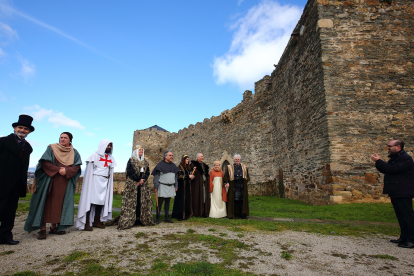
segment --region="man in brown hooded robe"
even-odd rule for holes
[[[250,179],[247,167],[243,164],[239,162],[241,158],[239,154],[234,155],[234,165],[229,165],[224,177],[224,182],[228,190],[227,217],[231,219],[236,215],[245,220],[249,214],[248,189],[247,184],[250,180]]]
[[[209,186],[209,166],[203,162],[204,158],[202,153],[198,153],[196,156],[196,161],[192,160],[190,165],[192,172],[195,167],[194,176],[191,182],[191,200],[192,206],[193,216],[198,217],[208,217],[210,212],[210,206],[211,204]]]

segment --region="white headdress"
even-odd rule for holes
[[[143,161],[144,159],[144,147],[143,149],[140,145],[136,145],[134,148],[134,150],[132,154],[132,157],[134,157],[138,159],[139,161]],[[143,151],[143,153],[140,158],[139,155],[139,150],[142,149]]]

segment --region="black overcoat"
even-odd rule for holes
[[[22,157],[20,157],[20,149],[15,139],[14,134],[10,134],[9,136],[4,137],[0,137],[0,198],[3,199],[9,196],[13,188],[16,184],[20,189],[20,197],[26,197],[27,181],[27,175],[29,164],[30,155],[33,150],[30,144],[26,141]]]
[[[387,194],[391,197],[414,197],[414,163],[412,157],[403,150],[401,150],[390,157],[388,163],[382,160],[378,160],[375,164],[376,168],[382,173],[384,174],[384,186],[383,193]]]

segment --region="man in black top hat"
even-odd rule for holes
[[[19,197],[25,197],[27,186],[27,174],[29,163],[30,155],[33,151],[31,146],[25,139],[27,135],[35,130],[32,124],[33,118],[27,115],[20,115],[18,122],[12,124],[15,132],[8,136],[0,138],[0,219],[0,244],[16,245],[20,242],[13,239],[12,230],[14,226],[15,215],[17,210]]]

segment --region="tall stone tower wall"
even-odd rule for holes
[[[393,1],[390,6],[386,1],[368,0],[366,1],[342,2],[326,1],[318,6],[319,17],[327,27],[320,28],[324,82],[327,106],[327,114],[330,143],[330,172],[332,179],[332,194],[339,196],[345,201],[362,201],[381,198],[383,184],[382,179],[370,160],[370,154],[378,153],[387,161],[387,144],[389,140],[400,139],[406,142],[408,150],[412,150],[414,145],[413,111],[414,107],[414,1]]]

